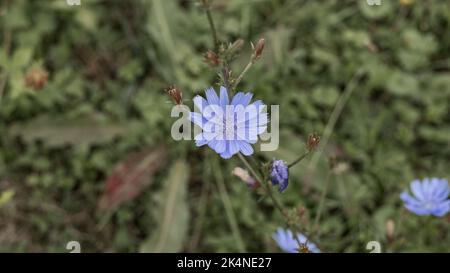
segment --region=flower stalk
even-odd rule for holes
[[[288,168],[291,168],[292,167],[301,161],[309,155],[310,151],[308,151],[306,152],[291,163],[288,166]]]
[[[214,45],[214,52],[218,52],[220,44],[218,38],[216,30],[212,16],[211,11],[211,7],[208,0],[202,0],[203,6],[205,10],[206,15],[209,23],[212,35],[212,37]]]
[[[261,38],[254,47],[252,43],[253,52],[250,58],[250,60],[238,77],[235,81],[232,89],[234,90],[237,86],[242,80],[244,76],[247,72],[252,66],[262,55],[263,50],[265,45],[265,39]]]
[[[324,207],[324,204],[326,196],[330,182],[331,178],[330,177],[330,172],[328,172],[325,183],[324,188],[321,195],[318,211],[315,218],[313,227],[314,229],[314,233],[317,234],[319,230],[319,224],[321,217],[322,212]]]
[[[291,222],[283,207],[280,202],[276,199],[271,190],[265,178],[266,177],[261,177],[254,169],[241,153],[238,153],[238,157],[249,170],[254,177],[258,180],[263,187],[267,195],[272,201],[276,209],[280,212],[284,219],[288,227],[296,233],[297,231],[298,233],[298,228],[294,225]],[[298,236],[294,236],[294,237],[298,244],[300,249],[301,248],[305,245],[296,237]]]
[[[232,87],[233,91],[242,80],[244,76],[251,67],[253,65],[254,61],[252,60],[251,59],[244,69],[240,74],[236,80],[235,81],[233,85],[233,89]]]

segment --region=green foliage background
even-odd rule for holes
[[[212,48],[211,35],[205,14],[196,1],[131,0],[127,1],[81,0],[81,6],[68,6],[64,0],[2,0],[0,7],[0,233],[0,251],[27,251],[64,252],[67,241],[80,241],[83,251],[98,252],[170,251],[223,252],[239,251],[260,252],[279,251],[270,234],[284,222],[267,200],[257,203],[258,197],[230,172],[241,163],[236,158],[226,161],[205,148],[197,149],[192,141],[175,142],[170,136],[172,104],[162,90],[170,84],[175,84],[182,90],[186,105],[192,106],[191,98],[217,81],[216,72],[203,62],[201,54]],[[304,229],[312,227],[327,176],[331,181],[319,227],[321,232],[313,239],[324,252],[345,252],[366,251],[367,242],[375,240],[381,243],[383,251],[406,252],[410,251],[433,252],[450,250],[449,218],[418,217],[403,210],[399,195],[412,179],[435,176],[449,179],[450,155],[450,6],[449,1],[382,1],[382,6],[368,6],[366,1],[338,0],[319,1],[245,0],[215,0],[212,11],[221,42],[231,42],[241,37],[247,42],[242,53],[233,65],[233,75],[239,73],[251,54],[249,42],[265,37],[266,45],[263,56],[246,75],[239,89],[252,91],[268,104],[280,104],[280,149],[270,153],[258,153],[258,157],[267,161],[275,157],[290,161],[302,153],[307,135],[312,132],[322,134],[336,104],[359,70],[361,76],[355,81],[354,90],[344,107],[325,147],[291,170],[290,186],[286,192],[277,196],[287,207],[305,206]],[[168,157],[165,167],[145,178],[152,181],[137,197],[108,212],[98,210],[97,204],[114,167],[131,153],[165,146]],[[48,70],[48,82],[41,91],[27,87],[23,78],[32,68]],[[394,239],[388,239],[386,225],[390,219],[394,224]],[[328,157],[336,157],[339,168],[329,171]]]

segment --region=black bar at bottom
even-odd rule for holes
[[[392,269],[393,264],[398,264],[403,272],[410,269],[431,271],[433,266],[447,265],[450,260],[450,254],[421,254],[413,253],[391,254],[387,253],[373,254],[368,253],[352,254],[331,254],[327,253],[315,254],[288,254],[248,253],[240,254],[220,253],[214,254],[210,253],[202,254],[181,253],[173,254],[110,254],[106,253],[98,254],[79,253],[55,254],[0,254],[0,262],[3,269],[9,266],[16,271],[22,267],[28,267],[34,270],[39,269],[50,271],[54,269],[59,272],[73,271],[82,272],[97,270],[104,272],[111,270],[122,272],[258,272],[307,272],[316,272],[321,269],[342,270],[348,270],[355,269],[361,272],[368,270],[383,270]]]

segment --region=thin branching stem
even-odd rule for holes
[[[220,43],[219,42],[218,38],[217,33],[214,22],[211,12],[211,8],[208,2],[209,1],[203,0],[203,3],[205,11],[211,31],[213,41],[214,45],[214,52],[217,53],[218,53]]]
[[[359,78],[363,74],[363,70],[359,69],[352,77],[346,86],[344,92],[339,98],[331,114],[323,133],[323,137],[320,144],[320,148],[318,150],[314,155],[309,163],[309,167],[314,169],[322,153],[322,151],[327,145],[331,135],[338,120],[347,102],[350,98],[353,92],[356,88]]]
[[[280,212],[284,219],[287,225],[294,233],[294,238],[297,242],[300,248],[303,245],[296,234],[298,229],[297,228],[297,227],[290,222],[289,218],[286,214],[284,209],[281,203],[276,199],[268,185],[266,179],[261,177],[254,169],[241,153],[238,153],[238,156],[240,159],[249,170],[251,173],[261,184],[263,186],[266,193],[272,201],[276,209]]]
[[[321,216],[324,206],[326,196],[330,182],[331,178],[330,177],[330,172],[328,172],[325,183],[324,188],[321,195],[318,211],[316,215],[313,227],[315,231],[314,232],[316,235],[318,232],[319,228],[319,224]]]
[[[298,163],[305,158],[306,158],[307,154],[308,156],[310,152],[308,151],[306,152],[298,158],[288,165],[288,168],[290,168],[297,164]]]
[[[252,58],[241,73],[240,74],[236,80],[235,81],[233,85],[233,89],[232,87],[233,91],[242,80],[244,76],[251,67],[252,66],[254,62],[253,58]]]

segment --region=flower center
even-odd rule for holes
[[[237,129],[236,123],[234,119],[234,113],[230,111],[227,111],[224,121],[224,129],[225,139],[228,140],[235,140],[235,133]]]
[[[426,202],[424,205],[424,207],[428,210],[434,209],[435,205],[434,203],[430,202]]]

